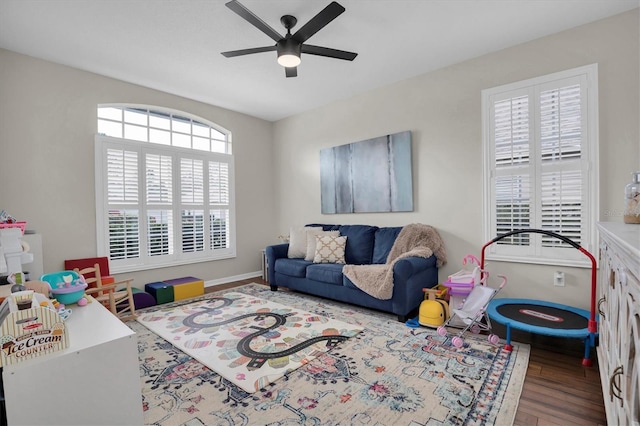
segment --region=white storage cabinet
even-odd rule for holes
[[[600,269],[598,310],[600,314],[599,331],[599,344],[597,352],[608,425],[640,425],[640,238],[640,225],[607,222],[598,224],[600,235]]]

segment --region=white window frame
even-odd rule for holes
[[[112,273],[121,273],[188,264],[236,257],[235,197],[234,192],[234,157],[229,153],[212,152],[199,149],[194,149],[96,134],[95,139],[96,228],[97,246],[97,255],[110,257],[110,269]],[[146,159],[148,155],[160,155],[171,158],[172,192],[172,203],[159,207],[172,213],[173,220],[173,229],[169,237],[172,247],[171,254],[151,255],[147,249],[147,211],[160,208],[146,203]],[[135,153],[137,157],[137,177],[138,197],[137,201],[125,204],[110,204],[106,187],[108,170],[107,157],[108,150],[119,150]],[[112,259],[110,255],[109,210],[128,209],[137,210],[139,238],[139,256],[125,259]],[[198,161],[204,165],[204,180],[203,184],[204,202],[183,202],[181,195],[181,163],[183,159]],[[204,248],[197,251],[183,252],[182,237],[182,210],[191,210],[204,211]],[[208,166],[212,163],[226,165],[228,169],[228,202],[210,199]],[[226,225],[226,247],[212,247],[213,239],[210,217],[209,213],[218,208],[228,211],[228,221]],[[131,108],[141,107],[153,111],[169,113],[190,118],[201,124],[208,125],[217,132],[223,132],[227,137],[228,146],[224,149],[230,153],[231,148],[229,132],[212,123],[184,112],[149,106],[129,105],[99,105],[98,108],[105,107]],[[179,136],[184,140],[184,134]]]
[[[496,162],[493,107],[495,102],[524,95],[529,98],[529,172],[525,174],[531,178],[531,193],[530,224],[527,228],[544,229],[541,225],[541,189],[542,161],[540,155],[540,140],[539,95],[542,91],[572,83],[579,82],[581,90],[581,156],[579,160],[572,160],[575,169],[581,169],[582,199],[580,237],[579,244],[588,251],[593,252],[597,242],[596,224],[599,210],[599,169],[598,152],[599,148],[598,101],[598,74],[597,63],[501,86],[482,90],[483,152],[483,234],[486,241],[490,241],[497,237],[496,196],[495,192],[496,172]],[[580,267],[591,267],[589,260],[580,252],[566,243],[560,243],[561,247],[546,247],[542,245],[543,234],[529,233],[530,243],[525,245],[491,244],[486,251],[486,258],[489,260]]]

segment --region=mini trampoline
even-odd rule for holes
[[[595,312],[596,282],[596,260],[589,252],[576,243],[569,239],[553,232],[535,229],[523,229],[514,231],[498,236],[482,247],[481,269],[484,270],[485,250],[492,244],[511,235],[525,233],[539,233],[558,238],[580,251],[588,257],[592,263],[591,284],[591,307],[590,311],[556,303],[538,300],[526,299],[492,299],[487,308],[487,313],[490,319],[505,326],[507,335],[505,349],[511,351],[511,328],[535,334],[559,337],[582,339],[586,345],[582,365],[587,366],[593,366],[590,357],[591,348],[595,346],[595,338],[597,334],[597,322]]]

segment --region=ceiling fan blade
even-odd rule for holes
[[[221,52],[222,55],[228,58],[250,54],[266,52],[270,51],[274,51],[278,48],[274,45],[275,46],[271,46],[255,48],[237,50],[224,52]]]
[[[301,43],[303,43],[321,29],[345,11],[345,8],[336,2],[334,1],[326,7],[311,19],[292,36],[293,39]]]
[[[351,61],[354,60],[358,53],[356,53],[329,48],[311,45],[303,44],[301,47],[301,52],[303,53],[321,56]]]
[[[243,18],[263,32],[272,39],[277,42],[283,38],[276,30],[271,27],[260,18],[236,0],[233,0],[225,4],[227,7]]]
[[[285,67],[285,71],[286,77],[297,77],[297,67]]]

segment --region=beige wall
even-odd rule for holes
[[[231,131],[233,135],[236,179],[237,239],[237,257],[233,259],[127,274],[135,279],[134,284],[142,288],[146,282],[192,275],[208,280],[223,280],[232,277],[244,278],[260,270],[260,249],[273,240],[271,227],[274,222],[271,161],[272,154],[271,123],[252,117],[216,107],[0,49],[0,208],[28,222],[28,227],[42,234],[45,272],[62,270],[64,259],[96,256],[94,165],[94,136],[96,132],[96,105],[102,103],[123,103],[146,104],[185,111],[216,123]]]
[[[639,14],[636,10],[468,61],[279,121],[274,126],[278,232],[286,232],[290,226],[313,222],[326,223],[358,223],[393,226],[416,222],[431,224],[440,230],[447,246],[450,262],[440,272],[441,281],[462,267],[461,260],[466,254],[479,254],[484,243],[481,226],[482,176],[481,90],[554,72],[594,63],[599,65],[600,124],[600,220],[621,221],[623,189],[633,170],[640,170],[639,93]],[[415,211],[410,213],[327,215],[320,214],[319,150],[325,148],[405,130],[412,131]],[[511,263],[493,263],[489,269],[507,275],[510,281],[501,296],[536,298],[588,308],[590,293],[590,271],[572,268],[534,266]],[[563,270],[566,276],[566,288],[554,287],[552,279],[554,270]]]

